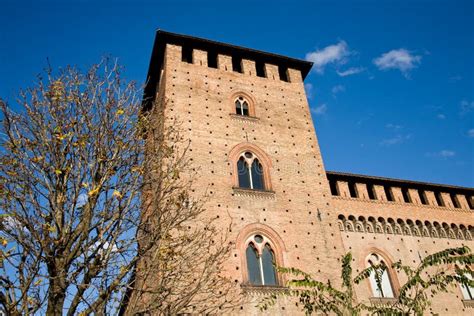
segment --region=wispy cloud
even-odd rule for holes
[[[351,67],[346,70],[342,71],[336,71],[339,76],[344,77],[357,74],[362,72],[365,71],[365,68],[361,67]]]
[[[446,119],[446,115],[441,113],[439,115],[438,113],[436,117],[441,120],[442,120]]]
[[[468,137],[474,138],[474,128],[469,130],[468,131],[467,133]]]
[[[312,110],[310,111],[316,115],[322,115],[326,114],[327,110],[327,105],[325,103],[321,104],[321,105],[311,109]]]
[[[426,153],[426,156],[430,157],[447,159],[450,158],[454,157],[456,154],[456,152],[451,150],[445,150],[447,149],[436,152]]]
[[[459,75],[454,75],[456,76],[451,76],[449,79],[450,82],[457,82],[463,79],[463,77]]]
[[[343,85],[338,85],[334,86],[331,90],[331,91],[334,97],[338,93],[346,91],[345,90],[345,86]]]
[[[304,86],[306,94],[308,99],[312,99],[314,96],[314,88],[312,84],[310,83],[305,83]]]
[[[408,77],[409,71],[417,67],[421,62],[421,55],[415,55],[411,52],[405,49],[401,48],[401,49],[392,50],[374,59],[373,62],[378,68],[380,70],[385,70],[396,69],[400,70],[402,74],[406,77]]]
[[[453,157],[457,154],[453,151],[449,150],[443,150],[438,153],[441,157],[446,158]]]
[[[346,42],[341,40],[336,44],[330,45],[322,49],[313,51],[306,54],[306,60],[313,62],[315,71],[319,73],[323,73],[326,65],[334,63],[335,64],[343,64],[351,53]]]
[[[468,113],[474,110],[474,101],[462,100],[460,104],[461,108],[461,114],[463,115]]]
[[[398,130],[403,128],[403,126],[397,124],[389,123],[384,126],[389,129]]]
[[[356,123],[356,125],[360,127],[361,126],[366,122],[370,120],[374,115],[373,113],[370,113],[365,116],[359,119]]]
[[[391,138],[383,139],[380,143],[381,146],[391,146],[404,143],[405,142],[411,138],[411,135],[409,134],[404,135],[400,134],[397,135]]]

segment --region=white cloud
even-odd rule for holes
[[[397,124],[389,123],[388,125],[387,123],[385,127],[389,129],[392,129],[397,130],[403,128],[403,126]]]
[[[410,134],[404,135],[399,134],[391,138],[385,139],[380,142],[380,145],[385,146],[390,146],[399,144],[403,143],[411,138],[411,136]]]
[[[311,109],[312,113],[314,113],[316,115],[324,115],[326,113],[327,109],[327,105],[324,103],[319,106],[315,108],[313,108]]]
[[[474,138],[474,128],[469,130],[468,129],[467,135],[468,133],[468,137]]]
[[[345,90],[345,86],[341,85],[338,85],[334,86],[331,90],[333,95],[334,95],[340,92],[344,92]]]
[[[380,70],[399,69],[406,77],[408,74],[408,72],[414,68],[416,68],[421,61],[421,55],[414,55],[409,50],[403,49],[392,50],[388,52],[383,54],[379,57],[374,59],[373,62],[378,68]]]
[[[351,53],[346,42],[341,40],[336,44],[328,46],[322,49],[307,53],[305,59],[314,63],[314,67],[315,71],[319,73],[323,73],[326,65],[332,63],[341,64],[345,62],[347,58]]]
[[[450,82],[455,82],[459,81],[463,79],[463,77],[459,75],[454,75],[456,76],[451,76],[449,79]]]
[[[446,150],[446,149],[438,152],[430,153],[425,154],[429,157],[443,158],[445,159],[454,157],[456,154],[455,152],[451,150]]]
[[[462,100],[460,104],[461,106],[461,114],[465,114],[470,112],[474,110],[474,101],[472,101]]]
[[[117,253],[119,250],[116,243],[111,244],[107,241],[96,241],[94,244],[89,247],[89,251],[87,253],[88,256],[90,256],[96,252],[99,256],[108,255],[109,250],[111,254]]]
[[[29,233],[29,230],[16,218],[10,215],[6,215],[8,216],[3,217],[0,223],[4,230],[9,233],[17,235],[21,233],[22,230],[24,234],[25,233]]]
[[[442,114],[438,114],[437,117],[438,119],[442,120],[446,119],[446,115]]]
[[[306,94],[308,99],[312,99],[314,96],[314,88],[312,84],[310,83],[305,83],[304,86]]]
[[[356,123],[357,126],[362,126],[366,122],[370,120],[371,120],[374,115],[373,113],[370,113],[364,117],[360,118]]]
[[[443,150],[439,152],[439,154],[440,156],[445,158],[450,157],[451,157],[455,156],[455,152],[450,150]]]
[[[78,197],[76,203],[76,208],[81,208],[85,206],[87,204],[88,200],[88,195],[84,193],[81,193]]]
[[[339,76],[344,77],[360,73],[366,70],[362,67],[352,67],[348,69],[343,71],[336,71]]]

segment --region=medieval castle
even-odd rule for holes
[[[304,80],[312,66],[310,62],[199,38],[158,31],[152,53],[145,96],[153,100],[158,97],[167,99],[165,112],[180,119],[191,143],[190,158],[200,168],[199,187],[209,188],[210,200],[206,211],[226,226],[232,217],[232,238],[236,246],[227,263],[229,273],[254,303],[242,306],[239,312],[246,315],[260,313],[254,304],[268,292],[282,290],[285,279],[275,271],[273,264],[300,268],[323,280],[329,279],[338,284],[340,279],[340,257],[350,250],[354,257],[353,268],[360,271],[372,263],[384,262],[389,265],[402,258],[404,263],[416,265],[424,255],[447,248],[467,245],[474,250],[474,189],[470,188],[326,171],[316,136],[304,87]],[[474,314],[474,288],[460,286],[453,294],[439,294],[429,310],[444,315]],[[396,297],[403,277],[390,270],[382,276],[381,290],[371,278],[357,287],[357,298],[376,302],[389,302]],[[301,308],[282,299],[270,314],[294,315]]]

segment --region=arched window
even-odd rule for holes
[[[466,300],[474,300],[474,287],[470,286],[470,284],[466,283],[464,283],[460,285],[462,294],[465,301]],[[472,276],[469,274],[465,274],[465,277],[470,280],[472,280]]]
[[[275,257],[269,240],[265,237],[259,234],[255,234],[250,237],[247,242],[246,256],[248,275],[248,282],[252,285],[265,285],[270,286],[278,285],[275,267]]]
[[[238,115],[249,116],[249,104],[247,100],[241,96],[239,96],[235,101],[236,114]]]
[[[237,163],[237,167],[239,186],[241,188],[246,188],[258,190],[264,190],[263,168],[257,157],[252,153],[247,151],[247,152],[242,153]]]
[[[393,288],[391,283],[388,269],[389,269],[388,265],[387,265],[382,257],[375,253],[373,253],[368,256],[367,265],[368,267],[373,266],[377,266],[383,264],[385,264],[386,267],[381,275],[380,280],[380,285],[378,281],[377,283],[376,272],[372,271],[369,277],[370,284],[372,289],[373,296],[379,298],[394,298],[394,293]]]
[[[257,191],[262,191],[262,193],[272,193],[271,174],[272,162],[268,155],[261,149],[257,146],[248,142],[235,145],[228,154],[229,162],[231,164],[233,189],[237,189],[241,188],[245,189],[249,189]],[[254,193],[259,194],[258,192],[245,191],[241,190],[240,192]]]

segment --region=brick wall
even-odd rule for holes
[[[337,181],[339,196],[331,195],[303,84],[301,71],[288,68],[289,83],[279,79],[278,65],[265,64],[266,78],[256,76],[255,61],[242,59],[242,73],[233,72],[231,55],[218,54],[218,69],[207,67],[207,51],[194,49],[192,63],[181,62],[181,46],[167,44],[163,66],[163,75],[156,99],[160,99],[169,125],[180,121],[186,137],[191,140],[189,155],[199,175],[195,194],[200,197],[205,191],[211,196],[207,205],[207,215],[215,218],[223,228],[232,227],[231,240],[237,244],[226,266],[225,273],[241,285],[249,302],[241,306],[240,314],[260,314],[254,305],[267,293],[265,288],[255,289],[246,286],[243,265],[245,254],[238,246],[253,228],[261,228],[278,237],[282,265],[300,268],[323,280],[331,279],[334,285],[340,283],[339,258],[348,250],[354,254],[354,267],[359,270],[363,268],[366,256],[377,248],[393,261],[400,259],[417,264],[419,256],[448,247],[466,244],[472,247],[472,241],[458,238],[436,238],[383,232],[349,231],[344,226],[350,216],[390,220],[396,223],[398,219],[427,221],[462,225],[467,229],[472,228],[473,217],[465,196],[459,195],[461,208],[455,210],[447,199],[447,207],[436,207],[433,192],[426,192],[431,205],[420,205],[418,196],[412,204],[403,203],[400,188],[391,188],[396,202],[388,202],[382,184],[373,185],[377,200],[369,200],[365,183],[356,183],[359,198],[350,198],[347,182],[343,180]],[[235,148],[246,148],[246,143],[257,147],[269,157],[270,165],[271,190],[257,192],[236,189],[235,176],[229,153]],[[433,311],[445,314],[469,314],[464,308],[458,291],[455,298],[451,295],[442,295],[433,305]],[[253,104],[255,116],[250,117],[236,116],[234,102],[237,95],[245,95]],[[299,310],[294,301],[283,299],[268,314],[293,315]],[[361,299],[371,297],[368,283],[358,287],[357,296]]]

